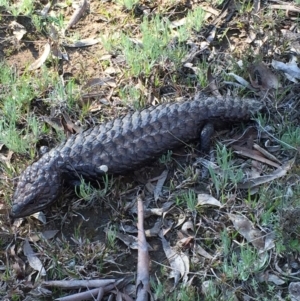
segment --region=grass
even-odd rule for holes
[[[26,58],[15,68],[17,54],[42,47],[49,35],[50,24],[58,28],[59,35],[70,15],[66,15],[67,8],[60,6],[53,7],[52,14],[44,18],[38,15],[41,5],[33,1],[0,1],[1,19],[7,27],[15,19],[31,30],[18,45],[10,44],[12,32],[3,30],[3,52],[7,61],[0,63],[0,133],[1,154],[5,156],[12,150],[13,156],[9,163],[1,160],[0,197],[4,204],[10,201],[13,190],[13,181],[28,164],[37,159],[40,145],[56,145],[65,138],[65,130],[58,121],[56,128],[44,121],[44,117],[57,117],[63,112],[75,123],[88,127],[111,119],[128,111],[194,94],[200,88],[211,95],[208,69],[212,70],[215,80],[222,95],[231,94],[272,100],[268,113],[256,120],[260,128],[267,130],[253,136],[261,146],[269,150],[283,162],[294,158],[300,144],[297,122],[297,104],[291,104],[292,95],[298,95],[299,91],[286,80],[283,74],[277,75],[284,87],[271,94],[260,88],[255,92],[225,84],[223,80],[234,81],[227,75],[230,71],[249,80],[249,68],[253,62],[271,62],[273,45],[276,45],[276,56],[287,52],[289,45],[288,40],[278,44],[274,38],[269,44],[259,29],[270,30],[281,26],[288,18],[285,12],[265,9],[254,17],[252,13],[253,4],[248,1],[240,1],[230,26],[226,23],[216,25],[216,37],[207,49],[199,51],[201,43],[206,42],[208,26],[216,16],[207,17],[207,11],[197,5],[192,9],[175,1],[167,1],[159,6],[143,7],[140,1],[121,0],[106,4],[90,0],[92,7],[66,37],[101,37],[101,43],[95,46],[66,51],[72,56],[70,62],[59,62],[49,57],[46,64],[36,71],[30,72],[26,69],[32,61]],[[267,281],[276,264],[288,275],[291,254],[300,252],[300,225],[298,221],[300,188],[298,179],[299,169],[298,160],[286,176],[260,186],[256,194],[238,189],[238,183],[252,173],[267,174],[275,170],[265,164],[254,166],[240,159],[221,143],[213,144],[216,151],[215,167],[210,167],[208,177],[202,180],[198,167],[193,166],[196,151],[191,149],[168,151],[159,158],[151,171],[140,178],[123,177],[95,179],[103,184],[99,189],[84,181],[75,190],[76,194],[65,192],[60,203],[47,214],[49,229],[59,229],[60,233],[55,239],[32,242],[47,271],[47,277],[51,279],[117,277],[132,270],[137,262],[131,260],[136,256],[118,240],[117,233],[129,226],[136,225],[136,211],[129,211],[142,182],[146,184],[146,199],[150,201],[155,182],[146,183],[157,176],[156,167],[169,169],[168,177],[158,201],[149,207],[162,207],[165,201],[174,201],[172,208],[164,213],[163,220],[172,230],[165,236],[174,246],[182,236],[180,220],[194,222],[195,232],[188,230],[193,242],[183,250],[190,258],[190,285],[179,284],[175,289],[169,277],[168,261],[156,257],[158,252],[150,252],[150,258],[166,266],[151,273],[151,288],[157,300],[237,300],[247,295],[256,300],[270,300],[283,291],[283,300],[289,300],[288,284],[296,279],[287,276],[281,277],[285,282],[282,286]],[[13,233],[4,217],[0,223],[3,231],[0,237],[2,253],[1,260],[9,266],[0,277],[6,284],[13,300],[22,300],[22,280],[16,282],[16,274],[39,284],[37,275],[27,262],[22,250],[22,242],[32,235],[32,231],[43,232],[45,227],[40,223],[31,224],[31,218],[21,225],[14,236],[4,233]],[[262,254],[235,229],[227,213],[244,215],[256,228],[273,235],[275,247]],[[100,86],[98,95],[82,105],[81,89],[87,79],[108,77],[115,80],[116,86]],[[235,36],[236,32],[248,32],[243,19],[250,18],[251,27],[268,48],[268,53],[252,44],[243,43],[243,35]],[[197,208],[197,194],[205,192],[215,197],[222,203],[222,207],[204,206]],[[191,45],[199,46],[197,55],[186,64],[185,59],[190,56]],[[198,243],[212,258],[199,255],[194,248]],[[172,86],[170,96],[161,95],[161,87]],[[216,10],[221,10],[222,0],[209,3]],[[153,216],[146,220],[147,229],[159,218]],[[8,250],[12,251],[22,262],[17,264]],[[231,133],[220,135],[219,141],[235,135]],[[106,73],[108,67],[114,68],[116,73]],[[73,206],[72,199],[84,199]],[[183,21],[181,26],[174,26],[174,21]],[[0,291],[0,298],[5,296],[6,292]],[[286,103],[294,110],[286,110]],[[263,282],[259,281],[261,274],[265,277]],[[138,13],[144,9],[150,13]],[[64,292],[57,290],[58,297]],[[233,50],[225,47],[227,42]]]
[[[13,71],[8,66],[1,62],[0,71],[0,80],[2,84],[4,93],[2,95],[0,103],[1,109],[0,132],[0,141],[13,151],[19,153],[26,153],[31,146],[35,144],[40,133],[40,131],[37,118],[30,113],[29,106],[29,100],[33,98],[36,94],[32,87],[30,82],[25,77],[17,78]],[[25,128],[20,129],[20,125],[24,123],[24,116],[26,120]],[[30,154],[33,156],[36,154],[32,153]]]
[[[216,169],[210,166],[209,168],[209,172],[216,191],[217,196],[222,198],[225,191],[230,190],[234,190],[237,184],[243,179],[244,175],[242,171],[239,166],[233,166],[232,153],[224,146],[217,145],[217,154],[216,156],[218,168]],[[230,188],[227,186],[230,185]]]
[[[27,16],[32,14],[34,9],[34,2],[29,0],[23,0],[13,3],[11,2],[13,1],[5,0],[0,0],[0,6],[4,6],[7,11],[11,13],[14,17],[19,17],[17,16],[23,15]]]
[[[102,177],[102,179],[101,183],[103,184],[103,188],[102,189],[98,189],[93,186],[92,186],[90,182],[87,182],[82,178],[79,185],[75,187],[75,191],[77,196],[81,199],[85,201],[90,205],[92,204],[90,203],[96,200],[103,199],[112,188],[113,186],[113,178],[109,178],[107,174]]]
[[[131,10],[135,7],[135,5],[139,3],[139,0],[116,0],[115,2],[120,5],[125,7],[126,9],[130,11]]]

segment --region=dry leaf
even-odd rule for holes
[[[261,251],[264,250],[265,244],[263,237],[263,233],[259,230],[255,228],[251,221],[245,217],[241,215],[231,214],[228,213],[228,215],[233,224],[235,229],[250,243],[252,243],[254,247]]]
[[[115,79],[114,79],[110,77],[105,77],[107,78],[93,78],[88,80],[86,84],[81,88],[85,90],[97,86],[102,86],[106,87],[107,86],[115,88],[116,87],[116,83]]]
[[[101,43],[101,39],[85,38],[87,39],[84,39],[78,40],[72,43],[68,42],[63,42],[62,45],[66,47],[74,48],[85,47],[91,46],[99,43],[100,41]]]
[[[145,230],[145,233],[146,237],[154,237],[158,236],[159,233],[161,229],[162,224],[162,220],[160,218],[154,225],[151,229]]]
[[[47,230],[41,233],[33,233],[33,231],[30,235],[30,239],[28,239],[32,242],[36,242],[40,240],[42,238],[48,240],[48,239],[52,239],[59,231],[60,230]]]
[[[44,7],[41,11],[40,14],[42,17],[46,17],[47,16],[52,4],[52,1],[49,1]]]
[[[5,156],[1,154],[0,155],[0,162],[5,163],[7,166],[8,167],[10,168],[11,166],[10,162],[13,154],[14,154],[14,152],[10,150],[9,151],[7,155],[8,156]]]
[[[192,221],[190,220],[186,222],[182,225],[181,230],[182,232],[188,235],[188,230],[194,231],[194,225]]]
[[[253,90],[253,89],[250,83],[241,77],[233,73],[228,73],[228,75],[230,75],[234,77],[238,83],[239,83],[244,87],[249,88],[247,89]]]
[[[119,232],[120,233],[116,233],[116,237],[119,239],[130,248],[133,249],[138,249],[139,243],[137,237],[131,235],[125,234],[123,234]],[[148,244],[147,244],[149,251],[151,251],[153,250],[151,246]]]
[[[167,201],[169,202],[164,202],[161,208],[149,208],[145,209],[145,216],[148,217],[152,215],[161,216],[166,212],[168,211],[170,207],[174,204],[174,201]]]
[[[161,237],[163,247],[164,251],[172,269],[172,270],[169,277],[174,279],[174,288],[178,283],[182,276],[183,278],[183,283],[186,283],[188,279],[189,267],[189,260],[188,256],[184,253],[178,251],[170,246],[170,245],[164,237],[161,230],[160,238]]]
[[[294,162],[294,160],[291,160],[283,165],[272,173],[271,174],[259,177],[248,179],[241,184],[238,184],[238,188],[243,189],[248,189],[262,184],[267,183],[281,177],[285,176],[286,174],[291,168]]]
[[[10,27],[13,31],[13,33],[17,40],[20,41],[22,38],[27,32],[24,26],[20,24],[15,21],[12,21],[9,25],[9,29]]]
[[[35,218],[41,222],[41,223],[46,224],[47,222],[45,214],[42,212],[38,212],[31,215],[31,216]]]
[[[88,7],[88,3],[87,0],[83,0],[76,10],[73,14],[67,25],[65,29],[66,30],[70,29],[71,27],[77,23],[84,13]]]
[[[62,53],[58,46],[59,45],[53,45],[51,52],[51,53],[54,58],[62,59],[66,61],[69,61],[69,57],[67,53]]]
[[[209,88],[211,92],[215,97],[220,99],[221,101],[223,98],[223,97],[219,91],[217,85],[216,79],[214,77],[212,73],[211,67],[209,67],[207,71],[207,77],[209,84]]]
[[[265,272],[258,275],[258,277],[257,277],[260,282],[272,282],[277,285],[281,285],[285,284],[285,281],[276,275],[269,272],[270,271],[265,271]]]
[[[105,69],[104,72],[104,73],[109,74],[115,74],[120,73],[120,71],[113,67],[109,67]]]
[[[50,53],[51,49],[51,47],[49,43],[48,43],[44,46],[44,50],[42,55],[34,62],[30,65],[28,69],[31,70],[29,71],[35,70],[41,67],[44,63],[48,57]]]
[[[194,251],[198,253],[200,255],[208,259],[212,259],[214,257],[212,256],[207,252],[198,244],[196,244],[195,247]]]
[[[280,164],[274,162],[266,158],[259,155],[259,153],[257,153],[257,151],[249,149],[245,147],[243,147],[236,145],[232,145],[232,147],[235,151],[233,152],[241,156],[253,159],[260,162],[264,163],[277,168],[280,168]],[[268,151],[265,151],[265,155],[267,152]]]
[[[221,207],[222,205],[219,201],[212,196],[208,194],[198,194],[198,197],[197,206],[209,205],[214,206]]]
[[[262,63],[257,63],[259,64],[253,65],[249,68],[249,74],[251,83],[254,88],[259,88],[262,90],[268,90],[273,88],[276,89],[280,87],[281,87],[281,85],[277,77],[266,65]]]
[[[35,270],[39,272],[42,276],[46,276],[46,272],[40,260],[35,254],[28,241],[29,240],[25,240],[23,247],[23,251],[25,256],[27,257],[29,265]]]
[[[281,166],[281,161],[278,159],[273,155],[269,152],[258,145],[254,143],[253,146],[253,148],[257,150],[263,154],[264,156],[271,160],[280,164]]]
[[[58,42],[59,38],[59,34],[56,28],[57,27],[55,27],[51,24],[50,23],[47,27],[47,31],[50,39],[56,42]]]
[[[298,80],[296,79],[300,79],[300,69],[297,64],[297,60],[294,56],[291,61],[288,63],[284,63],[279,61],[273,60],[272,61],[272,66],[276,69],[280,71],[284,72],[285,76],[291,81],[295,83],[298,83]]]
[[[288,289],[291,300],[292,301],[300,301],[300,282],[291,282],[289,285]]]

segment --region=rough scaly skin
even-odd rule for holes
[[[64,181],[77,179],[81,176],[86,179],[95,180],[105,174],[102,169],[104,165],[108,168],[108,174],[122,174],[137,168],[166,151],[198,137],[203,126],[208,123],[245,121],[262,108],[262,103],[251,99],[237,99],[229,98],[222,100],[211,97],[196,95],[193,99],[179,103],[168,103],[142,110],[94,127],[74,136],[42,156],[39,160],[27,167],[20,177],[13,198],[13,203],[10,216],[14,218],[27,216],[43,209],[55,201],[58,197]]]

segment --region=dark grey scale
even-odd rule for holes
[[[76,158],[82,151],[83,145],[81,144],[77,144],[79,145],[75,148],[73,148],[75,147],[71,148],[69,155],[72,159],[72,157]]]
[[[102,142],[106,140],[107,140],[107,133],[106,132],[101,134],[100,134],[96,137],[97,141]]]

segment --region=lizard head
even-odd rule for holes
[[[56,200],[60,192],[62,185],[62,181],[58,166],[57,165],[57,159],[55,160],[46,154],[39,160],[26,168],[20,176],[16,189],[13,196],[13,202],[10,214],[10,218],[16,218],[28,216],[41,210],[48,206]]]

